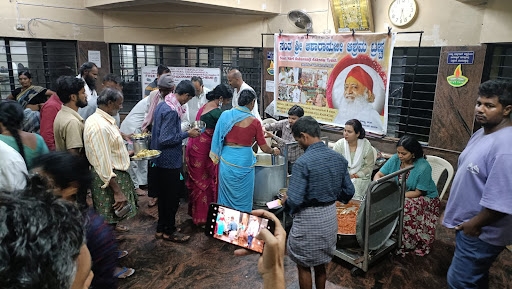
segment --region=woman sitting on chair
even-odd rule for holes
[[[430,165],[426,160],[421,145],[415,138],[405,135],[397,142],[397,154],[393,155],[383,166],[373,179],[375,180],[409,166],[414,165],[414,168],[406,174],[406,188],[404,210],[404,219],[402,241],[402,246],[398,252],[404,255],[411,252],[422,257],[430,252],[430,247],[435,239],[435,231],[436,225],[440,212],[440,202],[436,185],[432,179],[432,169]]]
[[[355,189],[355,193],[352,199],[360,201],[364,198],[367,188],[371,181],[371,177],[375,163],[375,159],[372,145],[365,137],[365,131],[360,121],[356,119],[346,121],[343,134],[344,137],[336,142],[333,148],[336,152],[340,153],[348,161],[348,165],[350,177]]]

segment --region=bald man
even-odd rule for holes
[[[344,125],[347,120],[352,119],[359,119],[365,128],[375,132],[383,132],[383,126],[382,119],[379,113],[374,109],[372,104],[375,100],[375,96],[373,92],[373,79],[364,69],[359,66],[355,66],[347,75],[345,82],[343,97],[333,95],[333,106],[339,110],[333,122]]]
[[[233,70],[230,70],[227,76],[228,80],[230,86],[234,88],[233,96],[232,101],[232,106],[237,108],[238,104],[238,99],[240,95],[240,92],[243,90],[249,89],[254,91],[254,89],[246,83],[243,80],[242,75],[239,70],[235,69],[231,69]],[[253,109],[251,112],[254,116],[256,118],[261,122],[262,120],[259,113],[258,108],[258,101],[257,98]]]

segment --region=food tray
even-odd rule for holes
[[[157,158],[161,155],[161,151],[160,150],[156,150],[158,151],[158,154],[150,156],[138,158],[136,157],[131,157],[131,160],[135,161],[146,160],[151,160]]]

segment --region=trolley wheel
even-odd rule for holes
[[[363,276],[365,272],[360,268],[356,267],[353,267],[350,272],[351,276],[354,277],[358,277]]]

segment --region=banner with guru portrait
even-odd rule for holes
[[[276,115],[287,116],[288,109],[296,104],[304,108],[305,114],[313,117],[321,123],[339,126],[344,126],[346,121],[354,118],[360,120],[366,131],[381,135],[385,135],[387,131],[387,113],[389,78],[391,67],[395,34],[382,33],[362,34],[336,34],[332,35],[322,34],[275,34],[274,61],[274,69],[275,90],[274,94]]]

